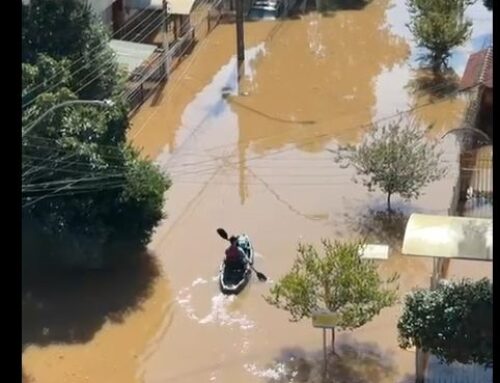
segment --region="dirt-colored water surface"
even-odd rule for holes
[[[148,341],[153,337],[166,319],[171,305],[169,286],[166,278],[162,276],[154,257],[146,254],[138,261],[118,269],[93,274],[29,278],[30,282],[23,281],[23,372],[30,378],[32,383],[105,382],[137,382],[136,373]]]
[[[90,341],[73,346],[29,347],[22,357],[27,372],[42,382],[81,382],[72,373],[91,382],[197,383],[202,382],[311,382],[318,378],[318,353],[321,349],[321,331],[313,329],[309,320],[291,324],[286,313],[267,305],[262,297],[293,261],[298,240],[318,244],[321,238],[346,239],[368,234],[373,241],[389,243],[395,247],[389,259],[380,265],[381,274],[399,271],[401,292],[429,284],[430,260],[401,256],[397,248],[408,211],[447,214],[457,169],[458,146],[452,134],[441,142],[449,172],[444,179],[429,186],[418,200],[411,203],[395,199],[393,205],[403,211],[401,222],[388,233],[381,230],[385,217],[371,212],[384,207],[384,195],[367,192],[364,187],[352,181],[353,172],[334,163],[330,151],[339,142],[355,141],[373,121],[383,122],[409,114],[434,127],[431,132],[437,137],[458,125],[465,105],[464,99],[436,96],[422,89],[422,71],[416,70],[412,58],[412,42],[393,25],[405,1],[375,0],[360,9],[341,9],[330,15],[307,14],[296,20],[245,24],[246,51],[245,78],[239,89],[236,81],[234,25],[221,25],[196,46],[191,56],[180,65],[168,84],[143,107],[134,118],[129,139],[174,179],[165,206],[169,218],[158,228],[150,245],[161,264],[171,292],[169,296],[159,286],[139,311],[132,312],[119,323],[103,326]],[[331,366],[338,382],[410,382],[414,368],[414,353],[397,348],[396,322],[401,309],[399,305],[385,310],[371,322],[354,332],[338,336],[339,352],[345,357]],[[226,245],[214,232],[220,226],[232,233],[246,232],[257,250],[256,267],[270,277],[266,284],[253,280],[239,297],[224,297],[218,291],[217,272]],[[491,265],[453,261],[450,272],[454,276],[491,276]],[[172,310],[165,313],[160,307],[172,303]],[[139,368],[135,357],[142,351]],[[223,89],[231,95],[222,98]]]

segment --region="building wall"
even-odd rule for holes
[[[482,94],[481,104],[478,116],[477,124],[477,128],[481,130],[486,133],[491,138],[493,134],[493,89],[489,88],[485,88]]]
[[[87,0],[93,9],[97,16],[101,18],[105,25],[112,27],[112,5],[115,0]]]

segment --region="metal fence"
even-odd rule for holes
[[[134,114],[138,109],[160,86],[165,84],[168,80],[170,75],[189,54],[197,42],[204,38],[219,24],[222,13],[222,0],[218,0],[206,6],[206,9],[198,10],[198,18],[193,26],[189,28],[183,36],[175,41],[166,52],[162,49],[158,48],[148,61],[144,63],[139,67],[130,75],[126,85],[125,96],[129,104],[130,110],[130,114]]]
[[[478,377],[460,376],[459,377],[455,376],[445,377],[447,376],[441,376],[443,377],[431,378],[427,378],[425,379],[425,383],[493,383],[493,378],[486,380],[482,376]]]
[[[493,190],[493,169],[492,146],[482,146],[482,147],[462,153],[460,161],[461,171],[461,194],[460,196],[462,201],[473,198],[491,198]]]
[[[166,67],[164,64],[165,60],[165,56],[161,50],[157,50],[148,63],[143,64],[132,73],[126,86],[125,95],[130,107],[131,113],[135,112],[139,106],[141,106],[146,99],[150,97],[159,84],[166,79],[167,75]]]
[[[449,365],[443,364],[439,362],[433,356],[431,360],[426,378],[425,379],[425,383],[493,383],[493,373],[491,368],[486,368],[482,366],[474,364],[470,364],[466,365],[458,363],[453,363]]]

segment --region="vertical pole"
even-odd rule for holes
[[[243,74],[244,64],[244,49],[245,51],[244,44],[244,25],[243,4],[243,0],[235,0],[236,4],[236,29],[237,51],[237,63],[238,83],[239,83]]]
[[[324,360],[323,367],[323,379],[326,380],[327,374],[327,349],[326,334],[326,330],[327,329],[323,328],[323,356]]]
[[[435,257],[433,259],[433,267],[430,285],[431,290],[437,289],[439,285],[439,281],[444,277],[446,277],[449,265],[449,260]],[[430,352],[425,352],[417,347],[416,350],[416,383],[425,383],[426,372],[430,356]]]
[[[179,33],[178,28],[178,16],[174,16],[174,40],[176,41],[178,38]]]
[[[425,352],[421,350],[421,349],[417,347],[416,350],[416,373],[415,382],[418,383],[425,383],[426,373],[428,365],[430,353],[429,352]]]
[[[168,9],[167,0],[162,0],[163,16],[163,52],[164,50],[163,55],[164,55],[163,60],[163,64],[165,73],[164,74],[165,78],[168,78],[168,59],[167,61],[168,55]]]

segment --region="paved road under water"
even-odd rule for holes
[[[294,21],[246,23],[246,77],[240,87],[245,96],[239,96],[236,80],[234,26],[221,25],[196,47],[191,57],[181,64],[168,85],[135,115],[129,138],[172,176],[174,186],[168,191],[165,209],[169,217],[157,230],[149,248],[161,261],[174,309],[164,314],[163,322],[140,361],[137,379],[150,383],[305,381],[314,381],[318,366],[307,364],[321,348],[321,332],[313,328],[308,320],[298,323],[289,323],[287,314],[268,305],[262,298],[273,282],[286,272],[293,261],[298,240],[319,244],[321,238],[340,239],[354,238],[365,223],[362,218],[370,208],[384,207],[385,198],[380,193],[368,193],[362,185],[353,182],[351,170],[338,167],[327,150],[340,142],[355,142],[365,130],[369,121],[395,118],[397,112],[417,107],[412,115],[433,126],[432,132],[437,135],[458,125],[465,104],[462,99],[438,100],[429,106],[429,96],[412,94],[410,85],[422,74],[414,69],[411,42],[398,26],[404,13],[404,1],[375,0],[361,10],[340,10],[329,16],[310,14]],[[339,351],[345,355],[342,371],[344,382],[406,382],[414,370],[414,353],[397,348],[396,321],[402,307],[397,306],[385,310],[371,322],[356,331],[339,335]],[[239,297],[224,297],[218,292],[217,272],[226,244],[215,233],[216,227],[223,227],[232,233],[246,232],[253,241],[257,252],[256,267],[271,278],[266,284],[253,280]],[[396,199],[394,204],[404,210],[446,214],[452,196],[458,148],[451,134],[442,144],[450,169],[447,178],[428,187],[418,201],[407,203]],[[428,286],[431,263],[427,260],[401,256],[396,252],[379,267],[384,275],[397,270],[401,275],[400,287],[403,292],[417,286]],[[491,265],[457,261],[452,263],[451,275],[478,277],[491,274]],[[141,313],[142,327],[152,326],[161,310],[159,303],[157,312],[151,305]],[[222,98],[222,88],[230,88],[232,96]],[[127,320],[119,326],[127,328]],[[119,335],[127,337],[125,329]]]

